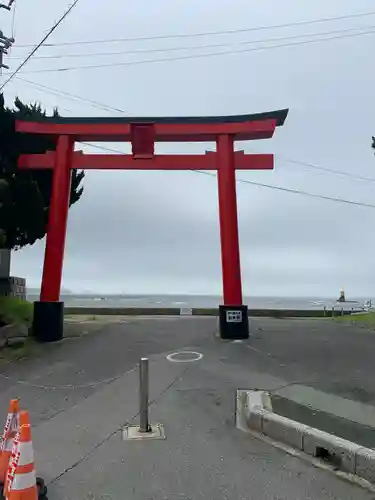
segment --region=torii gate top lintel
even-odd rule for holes
[[[218,135],[232,135],[234,140],[246,140],[271,138],[277,126],[283,126],[289,110],[285,109],[263,113],[227,116],[189,117],[101,117],[97,118],[87,117],[44,117],[37,120],[33,119],[16,122],[16,132],[57,136],[64,135],[70,136],[77,141],[124,142],[132,140],[134,129],[146,125],[152,128],[153,141],[160,142],[215,141]]]

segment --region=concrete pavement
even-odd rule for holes
[[[45,420],[94,393],[102,385],[133,367],[141,355],[150,355],[185,346],[210,342],[218,324],[216,318],[176,318],[119,319],[117,323],[104,324],[93,333],[54,345],[44,347],[43,356],[9,365],[0,364],[0,412],[5,412],[8,398],[19,395],[32,412],[34,421]],[[305,385],[352,400],[375,406],[375,362],[375,332],[344,323],[327,320],[277,320],[260,318],[251,320],[252,338],[245,349],[237,349],[235,359],[223,360],[223,364],[231,362],[256,372],[269,374],[295,384]]]
[[[252,368],[259,371],[265,371],[289,381],[303,385],[307,385],[328,393],[375,406],[375,386],[373,382],[375,378],[375,332],[346,322],[338,322],[330,320],[298,319],[279,320],[269,319],[253,319],[252,324],[253,336],[248,349],[253,353],[236,357],[236,363],[243,363],[246,367],[251,363]]]
[[[50,498],[62,499],[131,498],[136,499],[196,498],[319,499],[372,499],[374,495],[342,481],[327,471],[317,468],[238,431],[234,424],[234,395],[237,388],[260,388],[276,391],[295,382],[324,390],[335,389],[337,394],[347,393],[372,402],[371,382],[375,371],[370,360],[373,355],[374,333],[331,322],[300,320],[272,320],[260,319],[253,322],[253,336],[248,343],[223,342],[213,336],[217,322],[212,318],[151,319],[136,319],[108,326],[102,331],[48,348],[50,355],[13,366],[2,367],[0,384],[1,410],[4,415],[10,397],[21,396],[21,403],[31,410],[38,475],[44,476],[50,484]],[[121,429],[124,424],[137,418],[138,404],[137,384],[138,374],[134,369],[139,357],[150,356],[152,419],[165,425],[167,439],[163,441],[124,442],[121,438]],[[203,354],[203,360],[192,363],[172,363],[165,358],[167,353],[181,350],[194,350]],[[337,353],[327,367],[327,358],[333,352]],[[355,361],[362,361],[360,373]],[[328,380],[322,371],[329,371]]]
[[[122,441],[121,428],[125,422],[137,422],[137,394],[135,388],[137,373],[131,372],[74,408],[38,426],[34,432],[34,440],[41,443],[38,450],[39,472],[48,478],[50,499],[121,499],[125,498],[154,500],[176,498],[196,500],[202,498],[229,499],[322,499],[372,499],[373,495],[339,479],[329,472],[315,467],[237,430],[234,424],[234,388],[242,377],[242,384],[257,380],[251,373],[243,374],[237,372],[233,383],[222,370],[222,363],[211,355],[209,348],[203,348],[203,360],[190,364],[172,364],[161,355],[151,357],[152,405],[150,410],[151,422],[164,424],[167,439],[158,441]],[[274,387],[275,380],[263,377],[262,384]]]
[[[185,346],[197,342],[204,342],[212,338],[216,323],[214,319],[193,319],[166,318],[162,320],[150,319],[120,320],[116,323],[103,324],[92,333],[54,344],[43,346],[43,352],[40,356],[21,362],[4,364],[0,364],[0,415],[6,412],[9,399],[19,396],[23,405],[30,410],[34,424],[48,419],[80,402],[123,374],[134,366],[142,356],[146,356]],[[82,323],[82,332],[88,328]]]

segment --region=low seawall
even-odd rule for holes
[[[218,316],[219,312],[218,308],[194,308],[190,309],[170,308],[138,308],[134,307],[128,308],[85,307],[65,307],[65,315],[69,316],[74,315],[90,315],[94,316],[105,315],[128,316],[194,316]],[[249,317],[262,317],[285,318],[320,318],[336,316],[345,315],[350,315],[352,311],[330,310],[294,310],[290,309],[286,310],[272,309],[249,309],[248,313]]]

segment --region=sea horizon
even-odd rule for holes
[[[140,294],[108,293],[104,294],[92,292],[88,293],[77,293],[65,291],[61,293],[61,300],[69,307],[104,307],[109,308],[134,307],[163,308],[161,307],[184,308],[215,308],[223,303],[222,296],[213,294]],[[365,302],[373,299],[370,297],[352,297],[348,298],[347,302],[338,302],[338,297],[324,297],[320,296],[304,297],[286,296],[288,297],[266,296],[244,296],[243,303],[253,309],[306,309],[308,310],[330,308],[338,308],[359,310],[363,309]],[[39,293],[35,293],[33,289],[32,293],[27,292],[27,299],[31,301],[35,301],[39,300]]]

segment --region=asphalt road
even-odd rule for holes
[[[0,411],[4,414],[10,398],[19,397],[24,406],[31,410],[34,423],[47,419],[91,395],[115,378],[120,376],[135,366],[140,357],[177,350],[190,346],[208,349],[219,356],[226,343],[213,338],[218,325],[215,318],[168,318],[126,319],[122,322],[105,324],[94,333],[46,347],[42,356],[38,358],[0,366]],[[222,362],[257,372],[275,376],[292,383],[311,386],[326,392],[375,406],[375,332],[329,320],[278,320],[259,318],[251,321],[252,338],[223,355]]]
[[[255,319],[252,323],[254,335],[248,349],[254,351],[241,362],[251,363],[254,369],[264,370],[287,380],[303,385],[307,385],[339,396],[375,406],[375,336],[375,331],[352,325],[348,322],[338,322],[330,320],[288,319],[289,320]]]
[[[48,419],[74,405],[93,394],[115,379],[134,367],[141,357],[161,353],[212,340],[216,322],[212,319],[186,319],[170,318],[156,319],[148,318],[141,320],[126,320],[122,322],[103,324],[100,328],[95,324],[95,331],[83,336],[44,346],[42,354],[35,358],[14,363],[0,365],[0,414],[5,416],[10,399],[19,397],[23,408],[29,409],[34,425]],[[88,330],[83,323],[81,331]]]
[[[106,325],[87,335],[46,347],[40,357],[17,363],[0,365],[0,409],[4,417],[9,398],[20,397],[22,406],[30,411],[37,451],[38,472],[50,481],[50,497],[59,499],[130,498],[135,500],[177,498],[191,499],[204,498],[256,498],[260,500],[282,499],[372,499],[373,495],[283,453],[235,429],[233,418],[235,388],[257,387],[275,391],[284,385],[310,386],[332,394],[375,405],[374,374],[374,332],[329,320],[280,320],[256,319],[251,322],[252,338],[242,343],[222,341],[214,336],[218,322],[213,318],[134,318]],[[151,384],[160,386],[150,415],[166,425],[167,440],[148,443],[124,443],[121,439],[121,425],[136,415],[138,400],[137,374],[133,370],[141,356],[149,356],[152,361]],[[165,354],[182,350],[193,350],[203,353],[203,359],[185,369],[167,361]]]
[[[373,500],[373,494],[338,478],[330,472],[315,467],[237,429],[233,420],[234,385],[222,371],[220,360],[206,359],[206,355],[210,358],[210,350],[203,347],[204,357],[199,361],[178,366],[166,360],[164,356],[152,362],[152,371],[158,380],[166,376],[170,369],[177,370],[166,382],[166,387],[154,399],[150,410],[151,424],[160,423],[165,427],[166,439],[151,441],[147,440],[123,441],[121,437],[121,429],[108,434],[93,450],[57,470],[53,467],[48,467],[56,478],[49,486],[49,497],[58,500],[109,500],[169,500],[173,499],[188,500],[249,500]],[[75,411],[74,416],[79,426],[83,422],[87,426],[85,416]],[[72,442],[79,438],[71,427],[63,434],[70,436]],[[40,428],[42,436],[60,426],[51,429],[48,422]],[[129,400],[123,406],[123,412],[132,404]],[[60,436],[52,435],[59,444],[63,432]],[[105,402],[116,401],[107,396]],[[69,411],[64,420],[71,416]],[[137,424],[137,417],[131,422]],[[92,429],[90,424],[88,434]]]

